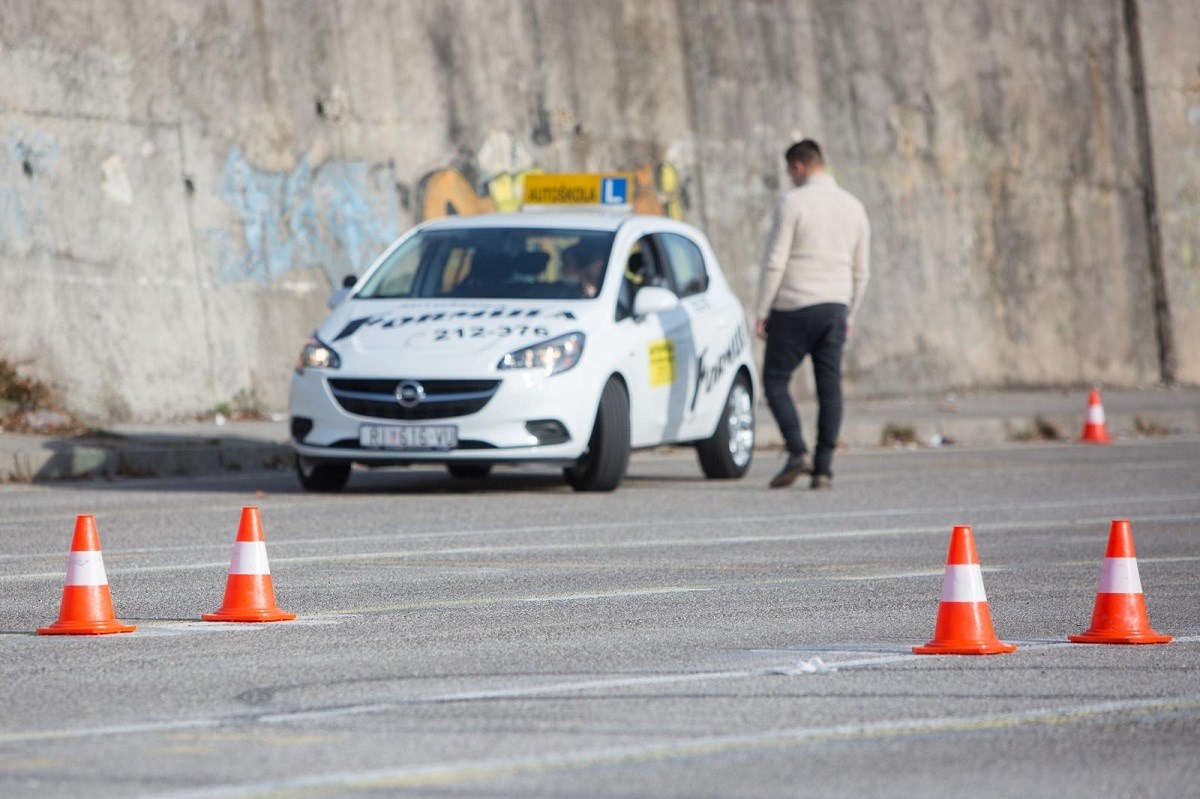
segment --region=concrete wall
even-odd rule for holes
[[[1141,125],[1126,10],[1120,1],[729,0],[444,0],[317,2],[270,0],[0,0],[0,353],[59,386],[71,409],[110,420],[188,416],[250,391],[268,408],[283,408],[290,365],[302,338],[323,316],[325,296],[341,274],[362,270],[382,247],[422,217],[511,207],[524,170],[637,169],[639,207],[692,220],[708,232],[741,297],[752,300],[772,203],[785,182],[780,153],[791,139],[805,134],[822,140],[839,179],[864,200],[873,218],[874,279],[847,359],[848,390],[862,396],[973,387],[1155,383],[1163,377],[1158,320],[1167,320],[1176,378],[1200,383],[1199,111],[1195,0],[1139,0],[1149,126]],[[1153,158],[1158,226],[1148,226],[1143,144]],[[1156,285],[1151,232],[1158,230],[1162,256]]]
[[[1167,0],[1143,0],[1138,6],[1141,36],[1145,51],[1145,89],[1155,184],[1155,202],[1161,236],[1161,255],[1172,373],[1179,382],[1200,385],[1200,195],[1200,49],[1194,43],[1200,35],[1200,2],[1171,2]]]

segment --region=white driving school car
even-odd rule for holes
[[[691,226],[662,217],[558,210],[439,219],[417,226],[388,249],[371,268],[332,298],[333,312],[305,344],[296,364],[290,391],[290,429],[300,483],[311,491],[338,491],[347,483],[353,462],[369,466],[444,464],[454,477],[485,477],[496,463],[544,463],[562,466],[569,485],[580,491],[610,491],[621,483],[631,449],[670,444],[695,445],[703,472],[710,478],[741,478],[750,464],[754,439],[754,408],[758,385],[743,308],[730,289],[704,236]],[[604,195],[623,199],[621,184]]]

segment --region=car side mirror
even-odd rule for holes
[[[334,290],[331,294],[327,302],[327,306],[331,309],[335,308],[344,301],[358,281],[358,277],[352,274],[348,274],[343,277],[340,288]]]
[[[641,318],[654,313],[662,313],[672,311],[679,306],[679,298],[669,289],[653,286],[643,286],[636,293],[633,305],[632,314],[635,318]]]

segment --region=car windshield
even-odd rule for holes
[[[360,299],[401,298],[569,299],[586,299],[596,296],[602,283],[614,236],[612,231],[521,228],[477,228],[473,229],[427,230],[417,233],[389,255],[355,296]]]

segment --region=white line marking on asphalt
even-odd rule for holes
[[[311,613],[289,622],[285,626],[306,626],[338,623],[339,619],[367,615],[383,615],[408,611],[475,608],[509,604],[528,604],[632,598],[746,589],[769,586],[793,585],[816,582],[854,582],[895,579],[930,578],[942,575],[942,570],[850,575],[831,575],[739,581],[725,581],[713,584],[684,586],[654,586],[617,591],[534,595],[501,596],[419,601],[383,606],[356,607]],[[261,629],[284,626],[280,624],[222,623],[183,620],[175,621],[145,620],[134,618],[140,629],[129,638],[157,637]],[[985,568],[984,572],[1000,571]],[[0,632],[0,636],[11,634]]]
[[[680,538],[605,542],[496,545],[419,550],[399,550],[311,556],[271,557],[273,564],[343,563],[393,559],[403,560],[427,557],[440,557],[466,555],[495,555],[520,553],[702,547],[807,541],[936,534],[946,534],[945,525],[925,525],[913,527],[867,528],[837,531],[693,538]],[[116,575],[226,569],[229,561],[111,568],[111,562],[116,558],[109,558],[108,576]],[[991,530],[1012,530],[1045,529],[1099,524],[1110,520],[1106,517],[1051,521],[1038,520],[1000,523],[988,525]],[[60,571],[0,576],[0,583],[61,579],[64,573]],[[1192,521],[1196,517],[1190,513],[1142,517],[1141,522]]]
[[[309,614],[309,618],[327,618],[362,615],[376,615],[415,610],[451,609],[510,604],[564,602],[623,598],[746,589],[768,586],[794,585],[817,582],[848,582],[935,577],[942,575],[942,570],[932,571],[864,574],[860,575],[830,575],[765,579],[761,580],[730,581],[686,586],[650,587],[607,592],[526,596],[501,596],[421,601],[382,606],[374,606],[340,609]],[[984,569],[986,573],[997,569]]]
[[[638,688],[769,676],[777,680],[776,671],[794,664],[794,657],[786,662],[743,669],[703,672],[687,672],[569,681],[408,697],[389,702],[224,715],[215,717],[67,729],[0,733],[0,744],[77,739],[103,736],[156,733],[201,728],[261,724],[279,724],[318,718],[331,718],[392,712],[410,706],[514,699],[620,688]],[[838,671],[877,667],[898,663],[937,662],[945,657],[888,652],[883,654],[841,661],[831,659],[825,665]],[[1015,641],[1023,651],[1059,648],[1069,649],[1085,646],[1065,641]],[[750,650],[758,653],[786,651],[793,655],[843,653],[861,655],[861,650],[842,650],[816,647],[785,650]],[[1178,636],[1175,643],[1200,643],[1200,636]]]
[[[555,683],[499,689],[471,691],[412,698],[395,702],[304,711],[298,711],[301,717],[308,718],[315,712],[325,719],[342,715],[357,715],[395,710],[402,706],[513,699],[618,688],[646,687],[732,679],[741,679],[775,675],[776,671],[795,662],[791,661],[783,666],[779,665],[713,672],[695,672]],[[930,661],[931,656],[917,655],[908,650],[901,653],[880,655],[843,661],[831,660],[824,664],[834,670],[846,670],[868,668],[905,662]],[[1074,647],[1079,645],[1065,640],[1043,641],[1015,641],[1024,651]],[[296,713],[279,713],[257,719],[271,723],[283,723],[294,717]],[[1200,636],[1179,638],[1175,641],[1188,642],[1200,640]],[[813,654],[826,654],[830,653],[799,649],[796,653]]]
[[[720,524],[741,525],[752,523],[786,522],[790,524],[809,523],[825,520],[870,519],[944,513],[962,515],[1013,511],[1012,504],[1003,504],[965,509],[960,506],[912,509],[831,512],[818,514],[769,514],[753,516],[656,519],[640,518],[620,521],[577,524],[536,525],[459,530],[427,531],[406,533],[398,532],[353,536],[332,536],[316,538],[289,538],[269,541],[271,548],[378,541],[396,542],[429,538],[450,538],[561,532],[566,533],[635,528],[648,529]],[[1090,499],[1053,501],[1020,505],[1022,511],[1065,509],[1081,507],[1093,510],[1101,504],[1126,506],[1200,500],[1200,493],[1151,497],[1130,497],[1099,500]],[[228,549],[229,543],[206,544],[122,549],[110,548],[106,552],[109,560],[131,554],[150,554],[185,551]],[[35,559],[61,557],[61,553],[0,554],[0,561],[28,558]],[[1194,513],[1136,518],[1138,522],[1194,520]],[[1092,520],[1060,520],[1049,523],[1062,525],[1078,524]],[[1007,524],[988,525],[990,527],[1003,527]],[[1112,515],[1105,515],[1104,520],[1111,521]],[[0,521],[0,527],[11,522]],[[288,511],[297,509],[286,505]]]
[[[814,514],[767,514],[752,516],[654,519],[640,518],[620,521],[573,524],[486,528],[475,530],[430,531],[402,534],[400,540],[562,532],[566,533],[635,528],[658,528],[693,527],[699,524],[731,524],[788,522],[794,524],[826,520],[867,519],[946,513],[960,514],[1011,511],[1012,505],[981,506],[968,510],[958,507],[833,512]],[[348,542],[397,541],[397,533],[353,536],[337,536],[307,539],[291,539],[281,544],[287,546]],[[1117,498],[1104,501],[1112,504],[1128,505],[1200,500],[1200,493],[1150,498]],[[1047,510],[1080,507],[1094,509],[1098,503],[1094,500],[1083,500],[1025,504],[1021,506],[1022,510]],[[1195,514],[1176,514],[1162,518],[1167,521],[1195,519]],[[1148,517],[1137,520],[1148,522],[1156,519]]]
[[[306,790],[323,792],[364,791],[452,784],[592,767],[650,763],[684,758],[709,757],[766,749],[793,748],[836,741],[888,740],[932,733],[990,731],[1084,723],[1114,715],[1195,712],[1200,706],[1200,695],[1153,699],[1104,702],[1072,707],[1053,707],[1013,712],[849,724],[830,727],[800,727],[783,730],[720,736],[705,736],[679,741],[581,750],[520,757],[462,761],[415,766],[319,774],[289,779],[231,785],[172,793],[170,797],[202,799],[266,795]]]
[[[369,606],[334,610],[309,614],[314,618],[334,618],[363,615],[375,615],[414,610],[467,608],[493,605],[564,602],[627,598],[688,593],[710,592],[717,589],[710,586],[663,586],[631,589],[620,591],[578,593],[574,594],[502,596],[420,601],[386,606]]]
[[[528,697],[590,690],[703,681],[761,676],[767,670],[755,668],[730,671],[683,673],[556,683],[500,689],[417,696],[390,702],[285,711],[232,714],[224,716],[174,721],[149,722],[71,729],[0,733],[0,744],[37,741],[74,739],[123,734],[140,734],[198,728],[260,723],[284,723],[288,721],[390,712],[406,706]]]
[[[942,570],[846,575],[828,575],[722,582],[710,584],[686,586],[654,586],[617,591],[537,595],[501,596],[419,601],[383,606],[367,606],[309,613],[296,620],[288,622],[287,626],[334,624],[340,619],[366,615],[383,615],[408,611],[475,608],[509,604],[527,604],[631,598],[758,588],[769,586],[795,585],[818,582],[858,582],[895,579],[932,578],[942,575]],[[134,638],[267,628],[284,626],[280,624],[217,623],[198,621],[177,621],[169,622],[132,618],[141,626],[129,637]],[[29,634],[0,632],[0,636]],[[985,568],[985,574],[1003,569]]]

